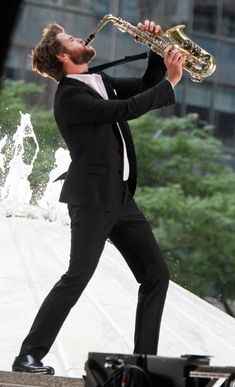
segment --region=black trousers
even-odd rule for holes
[[[134,341],[134,353],[156,354],[162,313],[169,281],[169,273],[148,223],[131,196],[125,184],[124,187],[121,210],[113,213],[76,206],[69,206],[69,212],[71,219],[71,252],[68,270],[54,286],[42,304],[34,321],[29,333],[22,344],[20,355],[32,354],[40,360],[47,354],[70,310],[77,301],[91,278],[96,268],[106,240],[108,237],[121,253],[129,266],[140,286],[139,288]]]

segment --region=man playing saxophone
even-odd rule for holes
[[[13,371],[52,374],[55,370],[49,366],[44,366],[41,360],[47,354],[70,310],[77,301],[91,278],[96,268],[106,240],[109,238],[123,256],[140,286],[139,287],[134,340],[134,353],[156,354],[161,320],[169,279],[169,273],[153,234],[147,221],[137,206],[133,197],[136,186],[136,158],[130,130],[127,121],[139,117],[148,112],[174,103],[174,88],[181,79],[185,59],[179,51],[168,46],[164,51],[164,58],[150,51],[147,67],[142,78],[115,78],[103,73],[89,73],[89,65],[95,56],[95,49],[82,40],[66,33],[62,27],[57,24],[50,24],[43,32],[42,38],[33,51],[32,59],[33,69],[43,76],[51,78],[58,83],[54,104],[54,115],[59,129],[68,147],[72,160],[61,191],[60,201],[67,203],[71,222],[71,248],[69,265],[67,270],[54,286],[42,304],[27,336],[23,341],[19,355],[14,359]],[[140,30],[156,35],[163,36],[162,28],[154,22],[148,20],[137,25]]]

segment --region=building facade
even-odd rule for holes
[[[200,120],[213,124],[215,128],[215,135],[223,141],[226,150],[230,153],[235,153],[235,73],[234,69],[235,49],[235,13],[234,0],[76,0],[25,0],[22,6],[21,13],[12,40],[5,71],[7,77],[29,81],[34,81],[45,85],[47,92],[46,105],[51,106],[56,86],[55,82],[43,79],[31,71],[30,52],[41,37],[42,29],[51,22],[57,22],[63,26],[67,32],[81,37],[85,39],[95,27],[104,15],[110,13],[121,17],[134,24],[147,18],[156,21],[163,26],[164,30],[175,25],[184,24],[187,36],[215,57],[217,64],[217,68],[214,74],[206,79],[201,83],[193,83],[187,74],[176,90],[176,98],[177,102],[175,106],[162,112],[162,114],[182,116],[191,112],[198,112]],[[145,51],[146,47],[135,43],[130,34],[123,33],[110,23],[98,33],[94,43],[97,53],[94,65],[120,58],[129,55]],[[108,72],[112,75],[132,76],[141,74],[145,66],[144,60],[108,69]]]

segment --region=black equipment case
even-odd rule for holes
[[[149,355],[104,353],[90,352],[88,355],[88,359],[85,364],[85,369],[86,373],[85,380],[85,387],[209,387],[213,386],[220,387],[235,387],[235,367],[220,367],[210,366],[210,357],[197,355],[184,355],[178,358],[174,358]]]

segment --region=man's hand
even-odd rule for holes
[[[137,27],[142,31],[146,32],[151,33],[154,35],[159,35],[157,36],[163,37],[164,34],[162,29],[160,25],[156,25],[154,21],[145,20],[144,24],[140,23],[138,23]]]
[[[163,53],[164,60],[165,66],[166,64],[168,74],[167,79],[172,83],[173,87],[179,82],[182,77],[183,69],[183,67],[185,63],[185,58],[180,51],[172,46],[167,46]],[[161,26],[154,23],[156,22],[153,21],[145,20],[144,24],[140,23],[137,25],[140,30],[146,32],[150,33],[154,35],[158,35],[159,37],[163,38],[164,34]]]
[[[183,71],[183,67],[185,63],[185,57],[178,49],[173,47],[174,46],[168,46],[164,51],[164,62],[167,68],[168,75],[167,78],[172,84],[174,87],[181,80]]]

